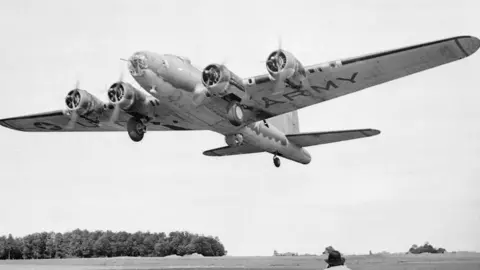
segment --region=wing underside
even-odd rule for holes
[[[460,36],[416,45],[392,50],[310,66],[306,67],[306,76],[311,87],[306,87],[295,89],[285,85],[280,94],[273,94],[274,81],[271,81],[268,75],[262,75],[252,78],[247,88],[252,97],[249,105],[251,110],[248,123],[265,119],[329,100],[367,88],[442,65],[470,56],[480,47],[480,40],[471,36]]]
[[[67,111],[58,110],[49,112],[5,119],[0,119],[0,125],[15,130],[29,132],[80,132],[84,131],[89,132],[126,131],[126,124],[131,115],[125,112],[120,112],[118,117],[115,122],[110,122],[108,117],[98,118],[99,117],[78,116],[72,126],[71,117]],[[181,118],[171,114],[156,121],[152,121],[147,130],[156,131],[181,130],[190,130],[194,127],[189,127],[187,123],[183,122]]]

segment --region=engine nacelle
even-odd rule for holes
[[[138,89],[134,87],[130,84],[125,82],[115,82],[109,89],[107,93],[109,101],[115,106],[119,106],[123,110],[129,112],[134,112],[146,116],[152,116],[154,112],[154,107],[160,104],[158,100],[144,91]]]
[[[225,141],[227,144],[228,145],[232,147],[235,147],[240,145],[243,144],[244,139],[242,134],[233,134],[225,136]]]
[[[222,97],[229,94],[233,94],[237,96],[242,100],[246,95],[245,87],[243,83],[241,78],[232,72],[223,65],[211,64],[206,67],[202,72],[202,83],[207,89],[211,95]]]
[[[306,72],[304,67],[300,61],[293,56],[290,52],[281,49],[273,52],[269,55],[266,62],[266,66],[267,70],[271,77],[275,80],[281,80],[289,82],[297,86],[301,86],[302,82],[306,77]]]
[[[105,109],[104,102],[88,92],[84,90],[79,89],[75,89],[70,91],[67,95],[65,99],[66,107],[67,105],[68,110],[76,113],[80,115],[85,115],[94,113],[98,115],[102,114]]]

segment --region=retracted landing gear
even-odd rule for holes
[[[134,117],[133,117],[128,120],[127,125],[127,129],[129,136],[134,142],[138,142],[142,140],[146,131],[146,125],[140,120]]]
[[[227,109],[227,117],[231,124],[235,126],[239,126],[243,124],[244,118],[244,111],[240,104],[236,102],[232,102]]]
[[[278,166],[279,168],[281,164],[280,160],[276,155],[276,153],[273,158],[274,165],[278,168]]]

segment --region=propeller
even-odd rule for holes
[[[124,68],[122,68],[119,75],[118,81],[119,81],[123,82],[124,80],[125,71]]]
[[[277,56],[278,52],[278,51],[282,49],[282,40],[281,36],[278,36],[277,39],[277,45],[278,49],[277,50],[277,54],[274,56]],[[267,63],[270,59],[266,59],[268,60],[263,60],[259,62],[264,64]]]
[[[123,87],[121,83],[117,83],[111,88],[106,87],[107,96],[108,98],[108,102],[113,105],[113,110],[111,114],[110,118],[108,122],[111,124],[115,124],[119,117],[121,108],[119,107],[119,103],[125,93],[125,89]],[[123,82],[125,77],[125,70],[123,65],[122,64],[119,74],[119,78],[118,76],[117,82]],[[129,60],[121,58],[119,59],[122,61],[128,62]]]
[[[120,112],[121,107],[120,109],[119,103],[122,99],[125,93],[125,90],[122,84],[118,83],[108,90],[108,98],[111,103],[113,103],[114,108],[113,109],[111,116],[109,120],[109,123],[114,124],[118,119]],[[120,78],[124,77],[120,74]]]
[[[278,43],[278,48],[274,55],[269,57],[266,61],[262,61],[262,63],[266,63],[272,71],[277,72],[278,72],[285,66],[287,59],[285,58],[285,54],[282,53],[282,37],[278,35],[277,45]],[[284,92],[285,88],[283,84],[286,78],[285,79],[285,74],[281,73],[280,72],[275,80],[275,84],[273,86],[273,95],[281,94]]]
[[[220,71],[218,67],[214,65],[212,65],[207,68],[209,69],[204,70],[204,75],[206,79],[205,81],[206,85],[211,86],[217,83],[219,83],[218,82],[220,75]]]
[[[280,55],[280,53],[282,49],[282,40],[280,36],[278,38],[278,47],[277,52],[275,56],[275,60],[277,67],[277,73],[281,68]]]
[[[81,96],[79,91],[80,89],[80,83],[78,79],[77,79],[74,90],[70,91],[65,99],[66,104],[70,112],[70,119],[66,127],[66,129],[72,129],[74,128],[76,123],[79,116],[76,110],[77,109],[79,108],[81,100]]]
[[[286,64],[286,60],[285,54],[282,53],[282,39],[279,35],[278,40],[278,48],[273,58],[268,59],[267,62],[270,62],[275,69],[274,71],[278,73],[278,77],[276,79],[273,89],[273,93],[274,95],[278,94],[282,94],[284,92],[285,86],[284,88],[285,75],[287,75],[282,72],[280,72],[282,69]]]
[[[228,61],[227,57],[226,56],[220,64],[220,66],[226,66],[226,65]]]

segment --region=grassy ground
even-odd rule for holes
[[[110,258],[34,260],[0,261],[0,269],[22,270],[31,269],[42,270],[51,269],[55,270],[106,269],[190,269],[188,270],[210,268],[233,269],[276,269],[281,270],[292,269],[307,270],[314,269],[319,270],[325,268],[324,256],[320,257],[232,257],[210,258],[195,257],[183,258]],[[457,269],[466,270],[480,270],[480,254],[431,254],[427,255],[397,255],[347,256],[347,266],[353,270],[368,269],[377,270],[403,270],[418,269],[453,270]]]

